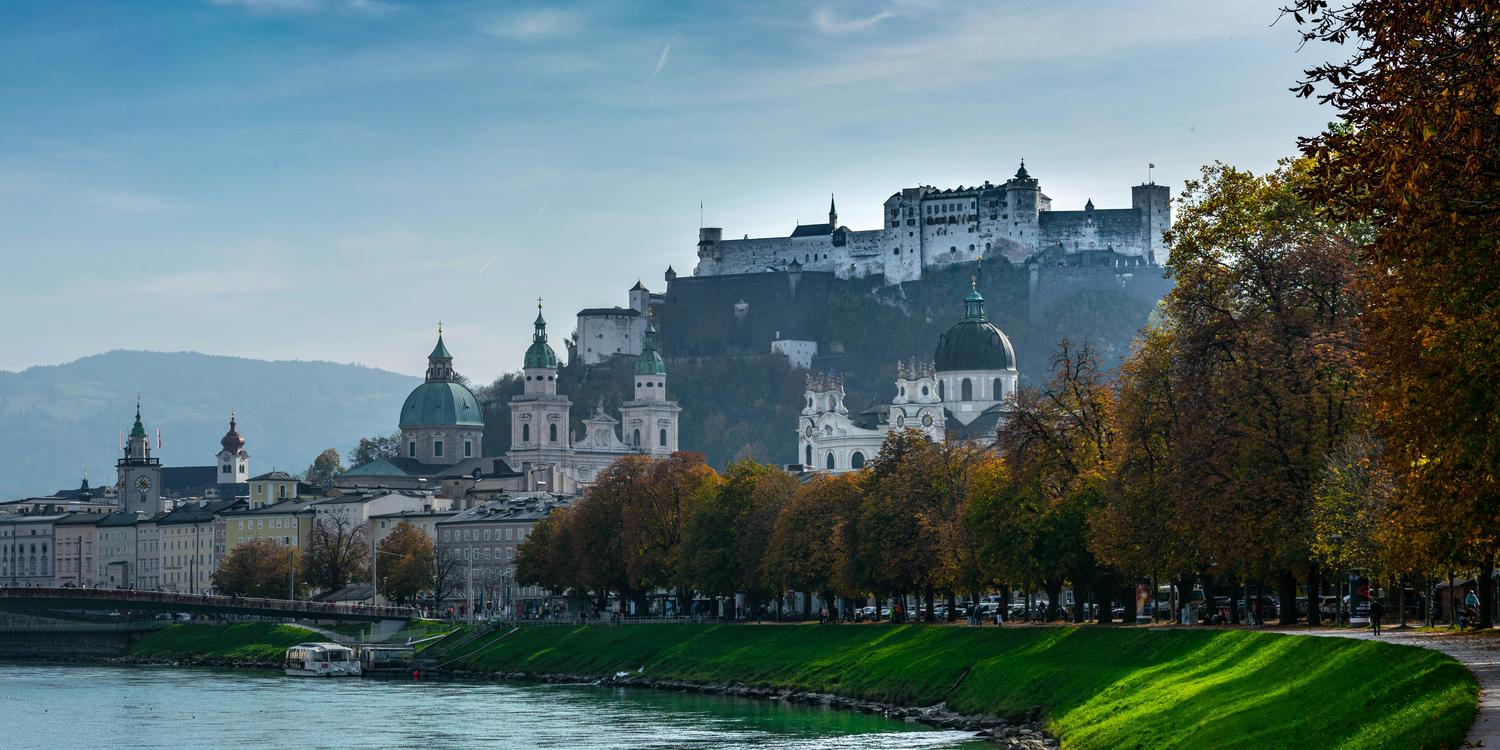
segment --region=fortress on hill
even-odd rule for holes
[[[1023,160],[1015,176],[1003,183],[945,189],[928,186],[904,188],[884,201],[884,225],[881,229],[855,230],[839,225],[836,205],[830,201],[827,223],[796,226],[787,237],[724,239],[721,228],[700,228],[695,276],[717,276],[771,272],[822,271],[844,279],[883,276],[886,285],[919,280],[926,269],[1000,258],[1014,264],[1033,263],[1063,265],[1162,266],[1167,259],[1162,233],[1171,223],[1169,188],[1152,183],[1132,187],[1131,208],[1096,209],[1090,199],[1081,211],[1053,211],[1051,199],[1041,191],[1039,181],[1029,175]],[[1075,254],[1089,258],[1085,264],[1064,257]]]

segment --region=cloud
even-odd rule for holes
[[[818,9],[812,13],[812,19],[814,26],[820,33],[837,35],[858,32],[866,30],[885,20],[903,15],[900,11],[889,9],[883,10],[872,15],[861,18],[852,18],[844,19],[836,18],[832,12],[827,9]]]
[[[494,20],[484,27],[484,31],[493,36],[508,39],[527,41],[549,38],[571,34],[579,30],[582,26],[583,16],[575,11],[555,9],[545,9],[516,14]]]
[[[654,79],[662,70],[668,61],[672,45],[672,41],[668,41],[664,47],[654,68],[648,79]]]
[[[339,13],[359,15],[381,15],[396,11],[396,6],[384,0],[210,0],[211,4],[227,7],[237,7],[259,14],[299,14],[308,15],[328,13]]]
[[[171,201],[145,193],[125,191],[89,190],[84,193],[83,200],[90,205],[119,213],[132,214],[176,213],[184,210],[181,206]]]

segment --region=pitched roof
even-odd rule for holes
[[[820,224],[798,225],[790,236],[794,238],[798,237],[821,236],[831,235],[834,228],[829,223],[822,223]]]
[[[269,480],[276,481],[297,481],[298,478],[284,471],[274,471],[252,477],[250,481],[265,481]]]

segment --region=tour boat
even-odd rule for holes
[[[322,676],[331,677],[360,676],[361,666],[352,649],[334,643],[320,642],[310,642],[296,645],[286,650],[284,665],[284,673],[289,676]]]

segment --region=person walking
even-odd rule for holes
[[[1369,607],[1369,611],[1373,635],[1378,636],[1381,634],[1381,618],[1384,613],[1384,608],[1380,598],[1372,598]]]

